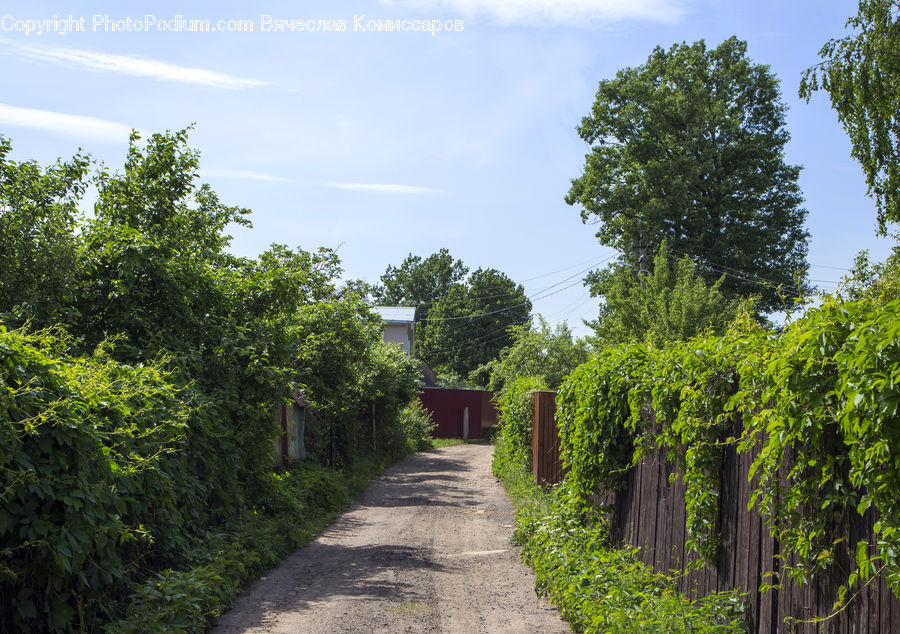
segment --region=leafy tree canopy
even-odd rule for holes
[[[900,3],[896,0],[860,0],[858,14],[847,21],[846,27],[857,30],[854,34],[827,42],[820,51],[822,62],[805,71],[799,92],[800,96],[809,99],[813,93],[821,89],[829,93],[832,105],[852,144],[852,156],[862,165],[870,194],[876,200],[878,233],[886,234],[889,223],[900,222],[900,89]]]
[[[548,389],[556,389],[573,369],[589,359],[589,347],[585,341],[573,338],[572,332],[567,323],[558,324],[554,330],[540,314],[536,326],[528,324],[513,327],[513,343],[501,351],[498,357],[481,366],[472,373],[473,382],[482,384],[495,391],[501,391],[521,377],[535,377]]]
[[[871,261],[868,250],[861,251],[855,258],[853,267],[844,280],[837,295],[845,295],[852,301],[867,299],[877,302],[884,303],[900,299],[900,246],[895,246],[890,256],[883,262]]]
[[[654,259],[652,274],[646,275],[642,286],[635,271],[629,267],[611,267],[591,274],[587,279],[591,286],[592,295],[605,297],[605,301],[601,306],[599,318],[589,324],[594,329],[598,345],[633,342],[644,342],[658,346],[685,340],[710,330],[720,335],[742,310],[749,310],[751,303],[737,298],[727,298],[720,289],[725,280],[724,276],[709,286],[698,272],[692,260],[685,256],[677,260],[673,266],[665,241]]]
[[[797,180],[801,168],[784,163],[784,148],[789,138],[778,82],[767,66],[754,64],[746,55],[746,44],[733,36],[712,50],[703,42],[678,44],[667,50],[656,48],[644,65],[619,71],[614,79],[601,81],[590,115],[584,118],[577,132],[591,146],[582,175],[573,180],[565,202],[582,206],[582,221],[599,221],[597,236],[603,244],[619,248],[628,262],[637,264],[636,245],[642,241],[658,246],[665,237],[673,253],[690,255],[698,264],[698,271],[710,284],[727,272],[719,290],[729,297],[759,294],[758,308],[767,312],[783,305],[776,287],[781,284],[795,292],[794,274],[805,275],[808,232],[802,227],[806,214]]]
[[[465,281],[453,284],[445,295],[438,300],[428,314],[428,318],[417,331],[418,354],[439,372],[450,373],[465,377],[473,370],[495,358],[511,339],[511,327],[528,323],[532,304],[524,292],[524,288],[496,269],[478,268]]]
[[[384,305],[413,306],[417,308],[417,320],[424,320],[432,306],[449,292],[451,287],[464,279],[469,270],[460,260],[455,260],[445,248],[425,258],[409,254],[399,267],[388,266],[385,274],[381,276],[381,283],[371,290],[375,301]]]
[[[0,320],[15,326],[22,325],[27,319],[35,328],[46,327],[72,317],[72,303],[75,292],[78,253],[72,232],[80,216],[77,205],[87,185],[90,160],[80,153],[67,162],[60,161],[44,169],[33,161],[17,162],[8,158],[13,146],[9,140],[0,135],[0,299]]]

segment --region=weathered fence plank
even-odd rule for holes
[[[559,454],[559,437],[555,420],[555,392],[537,391],[533,393],[533,403],[534,421],[532,433],[532,440],[533,474],[539,484],[559,482],[564,476]]]

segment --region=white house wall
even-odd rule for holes
[[[410,343],[408,335],[408,326],[405,324],[392,325],[394,324],[385,324],[383,337],[384,341],[401,345],[404,351],[408,354],[410,351]]]

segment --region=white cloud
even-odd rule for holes
[[[3,42],[7,53],[35,60],[72,66],[91,71],[112,72],[141,77],[149,77],[157,80],[180,82],[236,90],[266,85],[270,82],[244,78],[209,70],[179,66],[156,60],[133,56],[106,54],[80,49],[53,48],[34,44],[13,44]]]
[[[214,169],[201,168],[200,175],[206,177],[214,177],[230,179],[252,180],[272,182],[294,182],[290,179],[261,172],[246,170]]]
[[[67,114],[37,109],[24,108],[0,103],[0,123],[10,126],[30,128],[53,132],[76,137],[87,137],[109,141],[127,141],[132,129],[128,126],[91,117]]]
[[[348,190],[384,193],[415,194],[420,194],[447,193],[443,190],[418,186],[395,184],[382,184],[362,183],[340,182],[324,182],[321,186],[332,188]]]
[[[524,24],[532,26],[550,26],[563,25],[581,27],[591,27],[601,23],[625,20],[643,20],[667,23],[676,23],[682,20],[686,12],[685,7],[687,0],[381,0],[382,5],[407,7],[422,10],[439,10],[456,11],[465,16],[488,15],[503,24]]]

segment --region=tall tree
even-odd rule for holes
[[[723,296],[720,289],[725,280],[725,275],[709,286],[697,272],[695,264],[689,257],[671,258],[665,240],[653,260],[652,272],[641,283],[631,268],[613,267],[593,273],[587,278],[593,295],[605,297],[598,319],[588,324],[595,330],[595,342],[600,345],[639,341],[659,346],[688,339],[705,331],[720,332],[744,310],[749,311],[753,303]]]
[[[477,369],[474,373],[482,384],[495,391],[503,391],[516,380],[525,377],[535,377],[541,379],[548,389],[557,389],[569,373],[589,359],[589,346],[585,340],[574,338],[572,331],[566,322],[558,324],[554,330],[542,316],[538,315],[537,323],[513,327],[512,344],[501,351],[498,357]]]
[[[196,186],[199,152],[188,146],[188,130],[151,135],[144,145],[136,131],[132,135],[123,171],[97,175],[98,199],[94,207],[94,217],[83,229],[86,280],[77,305],[83,319],[80,328],[87,343],[96,344],[108,334],[117,333],[122,339],[118,350],[119,360],[133,362],[166,350],[171,352],[192,349],[211,338],[224,319],[223,311],[229,302],[223,296],[228,290],[221,277],[239,261],[227,252],[231,237],[224,232],[230,223],[249,225],[249,210],[223,205],[209,185]]]
[[[90,180],[88,173],[90,158],[79,153],[67,162],[59,161],[54,165],[44,168],[33,161],[17,162],[8,158],[13,146],[9,140],[0,135],[0,320],[11,326],[22,326],[27,320],[33,328],[47,327],[61,321],[71,320],[76,312],[71,305],[76,294],[76,274],[80,265],[76,227],[80,216],[78,204]]]
[[[855,34],[828,41],[820,51],[822,62],[805,71],[799,92],[807,101],[816,90],[823,89],[829,93],[832,105],[852,144],[852,156],[862,165],[870,194],[876,200],[878,233],[887,234],[888,224],[900,222],[900,2],[896,0],[860,0],[858,14],[847,21],[846,27],[859,30]]]
[[[455,283],[445,296],[437,301],[418,335],[418,354],[437,370],[465,377],[473,370],[497,357],[502,349],[509,345],[513,337],[512,327],[529,323],[531,304],[524,292],[524,288],[496,269],[479,268],[469,276],[466,283]]]
[[[806,215],[798,182],[800,167],[784,163],[784,148],[790,136],[785,129],[785,104],[781,101],[778,82],[767,66],[754,64],[746,55],[746,44],[733,36],[712,50],[703,42],[678,44],[667,50],[657,47],[644,65],[619,71],[614,79],[601,81],[590,115],[584,118],[577,132],[591,147],[581,176],[573,180],[565,202],[582,205],[582,221],[599,220],[597,236],[603,244],[619,248],[628,262],[638,265],[638,245],[643,242],[658,246],[665,237],[674,253],[689,255],[698,265],[698,271],[712,284],[724,273],[728,274],[720,289],[729,296],[759,294],[758,308],[767,311],[783,305],[776,287],[780,284],[795,292],[795,275],[805,276],[808,233],[802,226]]]
[[[388,266],[385,274],[381,276],[381,284],[374,287],[372,293],[376,301],[385,305],[394,305],[413,306],[417,308],[417,321],[427,319],[429,310],[438,300],[447,295],[452,285],[464,279],[469,269],[459,260],[455,260],[445,248],[425,258],[409,254],[399,267]]]

